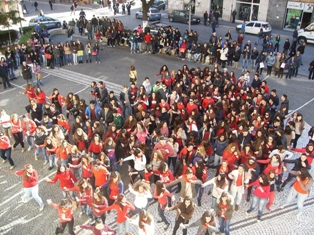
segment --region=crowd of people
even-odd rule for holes
[[[302,47],[291,54],[288,63],[286,59],[287,50],[274,57],[273,52],[280,47],[272,46],[271,37],[263,36],[263,49],[261,53],[257,53],[257,44],[252,46],[249,40],[244,44],[243,34],[234,42],[230,31],[222,38],[213,33],[208,44],[199,44],[197,32],[186,32],[182,35],[174,28],[159,29],[158,35],[151,35],[148,26],[130,33],[124,32],[122,21],[107,20],[108,45],[113,47],[125,40],[129,43],[132,52],[141,52],[142,43],[146,43],[146,52],[159,53],[163,48],[168,52],[173,49],[180,58],[184,59],[187,52],[192,60],[204,63],[209,55],[209,66],[190,68],[186,65],[176,69],[163,65],[156,74],[154,83],[148,76],[139,86],[139,77],[135,66],[130,66],[129,77],[130,85],[124,87],[120,95],[108,90],[102,81],[91,83],[91,97],[82,97],[71,92],[64,97],[56,87],[47,98],[38,78],[35,84],[28,82],[23,93],[28,99],[25,115],[9,114],[3,109],[0,114],[0,155],[4,163],[9,162],[11,171],[15,168],[14,160],[19,146],[21,153],[33,150],[36,157],[15,174],[23,177],[23,203],[32,195],[36,200],[42,212],[45,204],[38,194],[38,175],[31,163],[35,161],[43,161],[43,167],[49,170],[58,169],[53,178],[46,178],[47,183],[54,184],[59,180],[63,198],[58,205],[48,199],[47,204],[57,209],[61,225],[56,228],[56,234],[62,233],[67,225],[70,234],[75,234],[73,210],[77,207],[91,219],[90,224],[79,226],[98,234],[102,231],[123,234],[130,231],[129,224],[137,226],[139,234],[154,234],[156,223],[164,223],[167,231],[170,226],[169,216],[175,216],[174,235],[180,227],[185,235],[190,227],[198,227],[198,234],[224,233],[228,235],[233,214],[243,206],[243,198],[252,205],[245,212],[250,214],[258,206],[257,221],[261,220],[264,210],[271,212],[276,197],[288,184],[292,186],[285,202],[281,203],[284,208],[297,196],[298,218],[302,215],[304,202],[314,181],[309,172],[314,156],[314,125],[307,134],[309,141],[305,148],[298,148],[298,141],[305,128],[302,114],[297,111],[288,116],[289,100],[286,94],[279,94],[260,79],[263,68],[267,66],[267,74],[271,75],[273,65],[277,75],[281,77],[285,68],[282,64],[288,64],[288,78],[298,73],[296,69],[290,70],[290,61],[297,61],[301,64]],[[88,42],[85,47],[80,40],[50,45],[42,35],[40,27],[35,30],[32,40],[32,52],[28,53],[25,45],[17,45],[14,50],[6,49],[5,59],[1,59],[0,75],[10,88],[8,73],[11,79],[15,79],[14,68],[19,66],[26,81],[32,81],[32,72],[38,77],[40,66],[54,67],[82,63],[91,63],[93,55],[99,63],[99,46],[103,28],[88,21],[79,32],[87,31],[89,40],[96,38],[95,44]],[[106,218],[112,210],[116,211],[117,231],[106,225]],[[199,219],[194,216],[196,206],[201,206],[204,201],[210,201],[210,206]],[[228,71],[226,65],[237,67],[241,56],[243,57],[242,74],[238,79],[233,71]],[[154,199],[157,203],[160,220],[154,222],[154,217],[148,210]],[[135,201],[128,201],[125,194],[126,188],[124,184],[126,180],[130,183],[128,188]],[[126,163],[129,171],[127,177],[119,173]],[[314,61],[309,70],[314,77]],[[300,157],[295,158],[294,152],[301,152]],[[207,186],[212,184],[212,189],[208,191]],[[2,69],[6,62],[7,70]],[[176,216],[171,212],[165,211],[176,211]]]
[[[116,232],[105,224],[107,211],[115,210],[117,214],[116,221],[118,234],[130,231],[129,222],[138,226],[138,234],[144,234],[148,231],[154,231],[155,220],[147,210],[153,197],[157,202],[160,220],[155,223],[165,223],[165,230],[169,229],[170,223],[168,217],[173,214],[164,212],[175,210],[177,214],[173,231],[174,235],[181,226],[185,235],[189,227],[198,227],[199,234],[223,233],[228,234],[233,213],[243,206],[243,198],[252,203],[246,213],[250,213],[258,206],[257,221],[261,220],[264,209],[270,212],[277,195],[294,179],[288,198],[282,207],[290,203],[295,196],[298,201],[298,219],[302,213],[303,206],[313,182],[312,177],[309,173],[314,156],[314,126],[308,131],[309,142],[305,148],[297,148],[298,141],[305,128],[302,114],[298,112],[288,115],[289,103],[287,95],[283,94],[279,97],[275,89],[270,89],[265,81],[259,80],[259,73],[255,73],[252,80],[249,70],[237,79],[233,73],[215,63],[213,68],[190,68],[186,65],[176,70],[163,65],[156,75],[157,81],[152,84],[147,76],[141,85],[138,85],[138,74],[134,66],[130,66],[130,86],[125,86],[120,94],[108,91],[103,82],[92,82],[91,96],[82,98],[72,92],[64,96],[55,88],[48,97],[41,88],[27,84],[23,93],[27,95],[29,103],[26,107],[27,115],[7,114],[5,110],[1,110],[0,124],[2,128],[0,142],[0,153],[4,164],[8,159],[11,171],[15,166],[14,162],[19,146],[22,153],[27,150],[35,152],[35,161],[42,160],[44,169],[48,163],[48,170],[57,169],[55,176],[46,180],[50,185],[60,181],[60,190],[65,198],[57,205],[48,200],[47,203],[58,210],[61,224],[56,230],[56,234],[61,233],[68,225],[70,234],[74,234],[73,208],[79,205],[82,214],[86,214],[91,220],[90,225],[82,225],[81,228],[93,230],[96,235],[100,230]],[[15,174],[22,175],[25,193],[22,199],[25,203],[31,194],[40,205],[40,210],[44,210],[44,203],[38,195],[38,175],[30,163]],[[133,202],[126,200],[124,182],[128,181],[118,171],[124,164],[128,165],[130,178],[129,190],[135,197]],[[210,200],[212,209],[205,211],[201,218],[193,217],[194,207],[202,205],[202,200]],[[300,157],[294,158],[293,151],[302,153]],[[211,190],[207,190],[207,185],[213,185]],[[134,215],[128,220],[129,214]]]

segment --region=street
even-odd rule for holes
[[[130,54],[129,48],[123,46],[112,48],[105,46],[100,53],[101,64],[91,63],[52,69],[42,68],[43,80],[43,89],[48,97],[55,86],[64,97],[70,92],[76,93],[88,103],[93,98],[90,93],[90,82],[103,80],[109,91],[114,91],[116,95],[120,94],[123,85],[129,85],[129,67],[134,65],[138,73],[139,85],[147,75],[153,84],[156,80],[155,75],[164,64],[168,66],[170,71],[180,69],[186,63],[190,68],[195,67],[204,68],[204,65],[187,61],[182,61],[170,56],[159,54]],[[17,166],[13,171],[9,170],[9,163],[2,164],[0,170],[0,205],[1,209],[0,216],[0,234],[7,235],[53,235],[59,222],[56,210],[46,204],[43,211],[39,212],[39,207],[34,198],[26,204],[21,203],[22,189],[21,178],[14,175],[14,171],[22,169],[25,164],[31,163],[38,172],[39,176],[39,194],[43,200],[52,199],[53,202],[58,203],[62,197],[58,184],[52,185],[45,182],[45,177],[53,177],[55,170],[49,171],[47,165],[43,167],[43,158],[41,154],[36,162],[34,158],[34,150],[21,154],[19,147],[11,154]],[[230,228],[231,234],[248,235],[255,234],[262,235],[269,234],[276,235],[313,234],[314,229],[313,218],[314,191],[311,190],[310,196],[305,203],[304,211],[300,221],[296,221],[296,201],[288,207],[282,209],[278,208],[286,198],[290,188],[286,187],[285,191],[277,193],[271,214],[265,211],[260,223],[256,223],[256,211],[250,215],[244,215],[250,204],[246,201],[241,204],[239,211],[235,212],[232,219]],[[273,76],[261,78],[266,80],[270,89],[276,89],[278,95],[287,94],[290,104],[290,111],[297,110],[303,114],[304,119],[308,124],[299,142],[299,147],[305,147],[308,139],[307,132],[310,126],[314,125],[314,95],[314,81],[307,79],[308,65],[313,59],[314,45],[307,45],[303,60],[303,66],[299,70],[299,76],[291,79],[278,79]],[[5,109],[8,114],[17,113],[21,115],[26,112],[24,107],[28,104],[26,95],[20,95],[19,92],[24,90],[25,81],[20,77],[12,82],[14,88],[5,90],[0,86],[0,109]],[[113,15],[108,9],[94,9],[98,6],[79,5],[77,10],[84,9],[88,18],[94,14],[98,16],[107,15],[111,18],[117,18],[123,22],[126,28],[132,29],[143,21],[135,19],[134,13],[139,9],[132,8],[130,16]],[[52,12],[47,2],[38,1],[39,5],[38,9],[43,9],[46,15],[63,20],[70,20],[70,4],[56,3]],[[207,42],[211,32],[211,28],[201,24],[192,25],[192,29],[199,32],[199,42]],[[210,208],[211,199],[206,193],[202,200],[202,207],[196,207],[195,213],[190,223],[200,218],[203,212]],[[172,222],[171,227],[166,233],[163,229],[164,224],[155,224],[155,234],[171,234],[174,224],[175,211],[166,213],[166,217]],[[233,39],[237,38],[234,23],[220,21],[220,26],[217,30],[217,35],[223,35],[231,28]],[[118,169],[123,178],[125,191],[128,189],[129,178],[127,170],[127,163]],[[75,213],[75,225],[83,224],[89,219],[85,216],[79,217],[79,208]],[[155,222],[159,219],[157,209],[157,202],[149,207],[148,211],[154,215]],[[280,34],[283,40],[291,37],[292,33],[280,30],[274,30],[273,35]],[[57,35],[52,38],[53,43],[68,41],[67,35]],[[26,4],[30,14],[25,16],[26,20],[36,15],[28,0]],[[115,213],[111,212],[106,221],[110,226],[114,226]],[[182,32],[188,27],[184,24],[170,23]],[[73,38],[81,40],[85,46],[88,37],[75,34]],[[228,67],[228,71],[235,71],[237,79],[242,74],[241,70]],[[162,22],[169,23],[166,11],[162,11]],[[246,35],[245,40],[257,41],[255,35]],[[196,229],[192,228],[187,230],[189,235],[197,234]],[[127,191],[127,198],[132,202],[133,196]],[[131,231],[136,235],[135,225],[130,225]],[[82,235],[91,233],[80,230],[78,234]],[[214,172],[210,169],[210,177],[214,176]],[[310,174],[314,175],[313,166]],[[178,195],[176,195],[176,203],[178,200]],[[240,61],[239,68],[243,65]],[[28,20],[22,24],[28,24]],[[178,234],[182,233],[180,228]]]

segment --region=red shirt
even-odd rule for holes
[[[34,88],[32,88],[30,89],[26,91],[25,90],[23,94],[27,94],[28,96],[28,100],[35,98],[36,98],[36,96]]]
[[[37,103],[40,104],[46,104],[46,94],[42,91],[40,94],[36,95]]]
[[[259,179],[254,182],[248,185],[248,187],[254,186],[255,185],[256,187],[254,191],[254,195],[260,198],[266,198],[266,200],[269,196],[270,192],[270,185],[264,186],[261,185],[259,181]]]
[[[167,184],[174,180],[175,179],[171,171],[169,170],[165,173],[163,173],[159,175],[160,177],[161,182],[165,184]]]
[[[82,177],[85,179],[90,178],[92,175],[92,166],[91,164],[87,165],[86,166],[83,162],[82,164]]]
[[[52,184],[56,183],[59,179],[60,183],[60,187],[62,191],[63,190],[65,186],[67,188],[72,188],[74,187],[74,183],[78,182],[77,181],[76,177],[73,174],[69,169],[65,169],[67,170],[64,172],[56,173],[55,177],[53,178],[51,182],[48,183]]]
[[[29,177],[25,176],[24,177],[24,173],[25,169],[23,169],[21,170],[16,172],[17,175],[22,175],[23,177],[23,187],[26,188],[30,188],[36,186],[38,183],[38,176],[37,171],[33,169],[33,171]]]
[[[73,212],[72,208],[60,208],[59,205],[52,203],[50,205],[58,210],[58,216],[60,220],[60,222],[68,222],[72,220],[73,218]],[[64,216],[67,219],[63,219]]]
[[[127,201],[126,200],[125,204],[122,209],[119,204],[114,203],[113,205],[102,210],[101,209],[101,214],[109,210],[116,210],[117,212],[116,222],[120,224],[126,221],[128,216],[128,209],[133,210],[135,210],[135,208],[132,204]]]
[[[18,133],[23,131],[21,123],[21,120],[17,120],[17,122],[11,121],[11,130],[13,134]]]
[[[160,197],[161,196],[157,196],[156,191],[155,189],[154,194],[154,198],[157,198],[160,205],[163,206],[167,204],[168,203],[167,196],[171,197],[173,196],[169,191],[165,189],[162,196]]]
[[[3,150],[9,149],[11,147],[9,138],[6,136],[2,136],[0,139],[0,149]]]
[[[240,175],[239,173],[236,181],[236,186],[242,186],[243,182],[242,181],[242,174]]]
[[[105,168],[101,168],[98,170],[95,169],[95,167],[93,167],[92,170],[93,173],[95,178],[95,184],[97,187],[100,186],[104,185],[107,181],[107,175],[109,175],[109,173],[107,169]]]
[[[102,143],[98,144],[94,144],[96,143],[93,141],[92,141],[88,149],[88,152],[91,152],[95,154],[100,154],[98,153],[102,152]]]
[[[109,186],[110,192],[109,198],[114,200],[117,198],[115,198],[119,193],[119,184],[116,184],[112,182]]]

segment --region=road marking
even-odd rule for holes
[[[262,81],[266,80],[269,76],[268,74]]]
[[[11,91],[15,90],[17,88],[13,88],[2,92],[0,92],[0,94],[4,94]]]
[[[295,112],[304,107],[313,101],[314,101],[314,98],[312,98],[312,99],[305,103],[301,106],[294,110],[293,110],[289,113],[287,114],[290,115],[294,112]]]

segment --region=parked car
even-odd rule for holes
[[[154,1],[154,2],[151,7],[160,10],[158,11],[162,10],[165,10],[166,5],[164,1]]]
[[[263,28],[263,32],[266,34],[270,34],[272,30],[272,29],[269,23],[268,22],[260,21],[251,21],[246,23],[245,32],[245,33],[258,35],[258,32],[259,34],[261,28]],[[242,24],[238,25],[237,24],[236,29],[239,33],[240,32],[242,27]]]
[[[309,43],[314,43],[314,22],[313,22],[303,29],[298,30],[298,43],[301,44],[304,42]]]
[[[158,34],[158,32],[161,27],[165,29],[165,28],[170,27],[170,28],[172,27],[168,24],[162,23],[159,22],[161,21],[155,21],[153,22],[149,22],[148,24],[150,28],[150,33],[154,35],[157,34]],[[135,31],[137,30],[137,27],[136,27],[132,30]]]
[[[168,18],[170,22],[176,22],[189,23],[189,12],[184,10],[173,10],[169,15],[168,13]],[[200,18],[196,16],[192,15],[191,18],[191,24],[196,24],[200,23]]]
[[[158,9],[153,8],[149,8],[147,15],[147,19],[148,21],[153,20],[160,20],[161,18],[161,14]],[[140,11],[136,12],[135,17],[138,19],[142,19],[143,17],[143,13],[141,9]]]
[[[39,17],[32,18],[29,22],[29,26],[35,26],[38,22],[45,25],[47,29],[50,28],[60,28],[62,24],[61,21],[58,20],[50,17],[42,16],[37,16]]]

